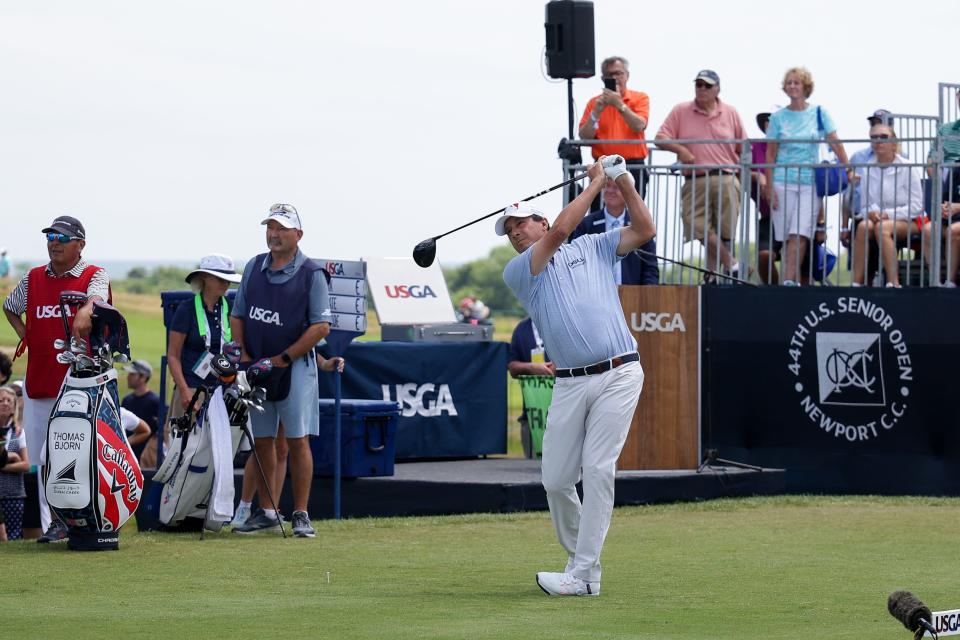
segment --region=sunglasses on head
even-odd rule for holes
[[[695,82],[695,86],[698,88],[704,88],[709,89],[714,87],[715,85],[708,83],[707,82],[699,80]]]
[[[46,235],[47,241],[52,242],[67,243],[75,240],[79,240],[81,238],[74,237],[64,234],[60,233],[48,232]]]
[[[874,134],[870,135],[870,140],[888,140],[892,137],[888,134]]]

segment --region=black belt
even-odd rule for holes
[[[724,169],[711,169],[707,170],[694,170],[691,175],[699,177],[713,176],[734,175],[732,172]]]
[[[639,361],[639,355],[636,351],[628,354],[603,361],[584,367],[561,369],[557,369],[555,374],[557,378],[576,377],[591,375],[600,374],[627,363]]]

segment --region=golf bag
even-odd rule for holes
[[[216,411],[216,403],[224,404],[219,392],[211,393],[187,429],[172,428],[172,439],[169,452],[154,476],[153,481],[164,484],[159,511],[159,520],[164,525],[170,526],[179,524],[187,517],[203,519],[205,529],[212,531],[220,530],[224,522],[232,517],[233,477],[232,461],[239,448],[246,424],[224,424],[213,415]],[[211,510],[215,477],[214,446],[220,447],[217,455],[223,456],[229,461],[230,505],[230,516],[223,519],[213,517]],[[217,438],[213,432],[218,429],[222,431],[225,427],[229,429],[229,440]]]
[[[118,548],[119,530],[135,511],[142,496],[143,476],[120,421],[116,371],[113,367],[114,355],[122,362],[130,358],[125,323],[119,312],[110,305],[99,303],[95,305],[90,344],[70,338],[69,329],[64,323],[70,346],[68,352],[58,354],[58,360],[71,364],[49,420],[45,445],[43,482],[49,506],[66,525],[69,535],[68,548],[83,550],[114,550]],[[62,316],[67,317],[64,305],[85,303],[86,295],[65,291],[60,300]]]
[[[169,452],[152,480],[164,484],[159,511],[159,521],[167,526],[179,524],[187,517],[203,519],[205,530],[218,531],[233,516],[233,477],[232,462],[244,436],[252,447],[253,439],[248,420],[250,409],[261,410],[265,395],[264,389],[253,385],[269,374],[269,370],[255,369],[240,373],[226,355],[219,355],[212,364],[212,369],[220,378],[221,386],[197,390],[190,403],[190,409],[182,416],[169,420],[173,437]],[[192,409],[202,392],[206,397],[194,419]],[[230,477],[218,477],[218,469],[223,473],[228,473]]]

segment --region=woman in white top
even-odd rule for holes
[[[854,234],[854,269],[853,282],[855,286],[864,284],[869,238],[874,235],[880,248],[882,265],[886,275],[887,287],[900,287],[897,259],[896,240],[907,240],[911,234],[919,236],[924,224],[923,193],[920,168],[900,165],[906,161],[897,153],[898,145],[895,133],[889,125],[877,124],[870,129],[871,145],[877,162],[876,166],[864,167],[857,170],[862,196],[858,222]]]

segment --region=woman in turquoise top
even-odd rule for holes
[[[798,142],[779,143],[778,139],[838,140],[835,124],[825,108],[808,104],[807,100],[813,92],[814,84],[810,72],[803,67],[793,67],[784,74],[782,89],[790,99],[790,105],[772,114],[767,131],[766,163],[788,165],[783,167],[764,169],[767,177],[764,196],[771,204],[771,218],[773,223],[775,239],[783,242],[783,273],[785,285],[797,285],[799,280],[798,266],[808,249],[821,203],[816,193],[811,165],[819,163],[819,144]],[[846,164],[849,160],[841,142],[828,142],[841,163]]]

